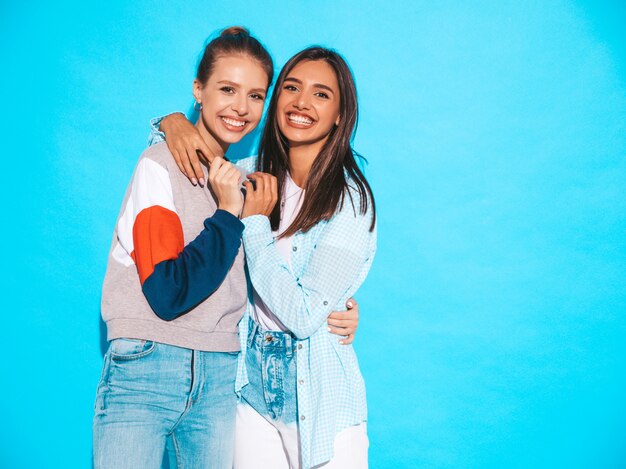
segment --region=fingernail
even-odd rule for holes
[[[191,181],[194,186],[197,185],[197,181],[198,182],[196,178],[192,177],[191,180]]]
[[[331,328],[329,327],[327,328],[328,332],[331,332]]]
[[[339,344],[344,345],[344,341],[339,341]]]
[[[353,307],[353,304],[350,300],[349,302],[348,300],[347,305],[349,308]]]
[[[204,178],[200,178],[199,181],[200,185],[204,187],[205,183],[205,179]]]

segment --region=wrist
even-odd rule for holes
[[[226,211],[230,213],[235,217],[239,217],[239,216],[241,212],[241,207],[235,204],[218,204],[218,209]]]
[[[160,129],[163,133],[167,134],[170,129],[171,131],[170,124],[177,119],[183,118],[186,119],[186,117],[180,112],[176,112],[166,116],[161,120],[160,125]]]

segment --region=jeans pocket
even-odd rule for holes
[[[280,418],[283,412],[284,400],[283,378],[284,366],[282,353],[274,353],[270,350],[264,348],[263,353],[263,390],[266,403],[270,416],[274,419]]]
[[[118,338],[111,341],[109,348],[110,356],[113,361],[126,361],[135,360],[146,356],[153,352],[156,346],[156,343],[152,341],[133,339]]]

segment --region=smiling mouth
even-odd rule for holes
[[[290,123],[299,126],[306,127],[310,126],[314,123],[313,119],[305,115],[294,113],[287,113],[287,118]]]
[[[221,116],[222,121],[226,124],[231,127],[238,128],[242,128],[249,122],[245,120],[241,120],[228,117]]]

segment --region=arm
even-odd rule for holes
[[[189,178],[193,185],[199,184],[203,187],[205,183],[200,158],[207,162],[211,162],[215,156],[219,156],[222,151],[217,149],[211,150],[202,138],[194,125],[181,113],[175,113],[162,117],[151,119],[151,133],[149,139],[149,145],[165,141],[175,160],[177,165],[182,173]]]
[[[240,238],[243,226],[237,217],[241,204],[235,196],[239,197],[239,172],[231,165],[222,160],[212,164],[209,178],[218,198],[220,210],[205,220],[203,231],[185,247],[182,225],[175,208],[169,176],[165,168],[151,159],[145,158],[140,161],[131,183],[131,193],[125,209],[118,223],[118,237],[123,247],[129,252],[137,267],[144,295],[152,308],[161,319],[172,320],[185,313],[212,294],[220,285],[231,267],[240,247]]]
[[[260,215],[251,216],[242,220],[246,226],[243,236],[250,276],[256,291],[281,322],[299,338],[306,338],[319,329],[331,312],[348,292],[356,290],[364,278],[365,272],[373,260],[375,233],[369,231],[371,220],[371,214],[362,215],[354,213],[350,199],[347,195],[343,207],[322,229],[305,271],[301,277],[295,277],[288,265],[281,258],[275,247],[268,219]],[[358,197],[354,197],[355,206],[359,206]]]

